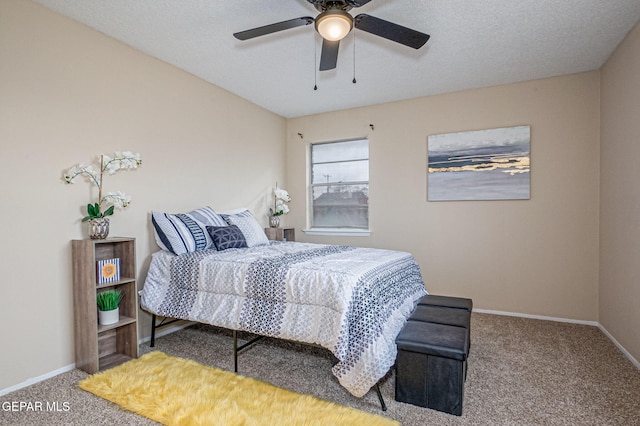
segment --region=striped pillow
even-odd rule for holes
[[[211,238],[205,226],[224,226],[227,224],[222,217],[216,213],[209,207],[204,207],[187,213],[175,214],[152,211],[152,220],[156,242],[162,249],[170,251],[177,255],[208,249],[213,247]]]

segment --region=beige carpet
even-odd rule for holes
[[[385,415],[406,425],[640,425],[640,372],[596,327],[473,313],[472,318],[472,343],[462,416],[458,417],[394,401],[394,374],[390,373],[380,387],[389,408]],[[330,371],[333,357],[324,350],[267,339],[244,351],[239,358],[241,373],[296,392],[308,394],[333,402],[381,415],[376,393],[371,391],[361,399],[356,399],[340,386]],[[158,423],[125,411],[114,404],[79,389],[76,383],[88,375],[75,370],[1,397],[0,404],[13,401],[38,401],[68,403],[68,411],[13,412],[0,410],[0,425],[152,425]],[[231,371],[233,366],[231,333],[199,325],[157,339],[156,349],[171,355],[191,359],[198,362]],[[141,354],[150,352],[147,343],[141,346]]]

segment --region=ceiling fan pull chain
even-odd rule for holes
[[[318,71],[317,62],[317,39],[315,31],[313,34],[314,54],[314,86],[313,90],[317,92],[317,75]]]
[[[355,84],[356,84],[356,38],[355,31],[351,31],[353,32],[353,78],[352,83]]]

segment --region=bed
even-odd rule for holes
[[[356,397],[364,396],[394,364],[397,352],[395,339],[419,299],[426,294],[419,266],[411,254],[399,251],[295,242],[267,241],[255,246],[217,250],[213,247],[177,255],[166,249],[153,254],[141,296],[141,308],[155,315],[204,323],[237,331],[319,345],[331,351],[338,361],[331,370],[342,386]]]

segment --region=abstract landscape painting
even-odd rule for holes
[[[499,200],[530,199],[530,125],[513,127],[434,135],[428,136],[428,201],[477,200]]]

